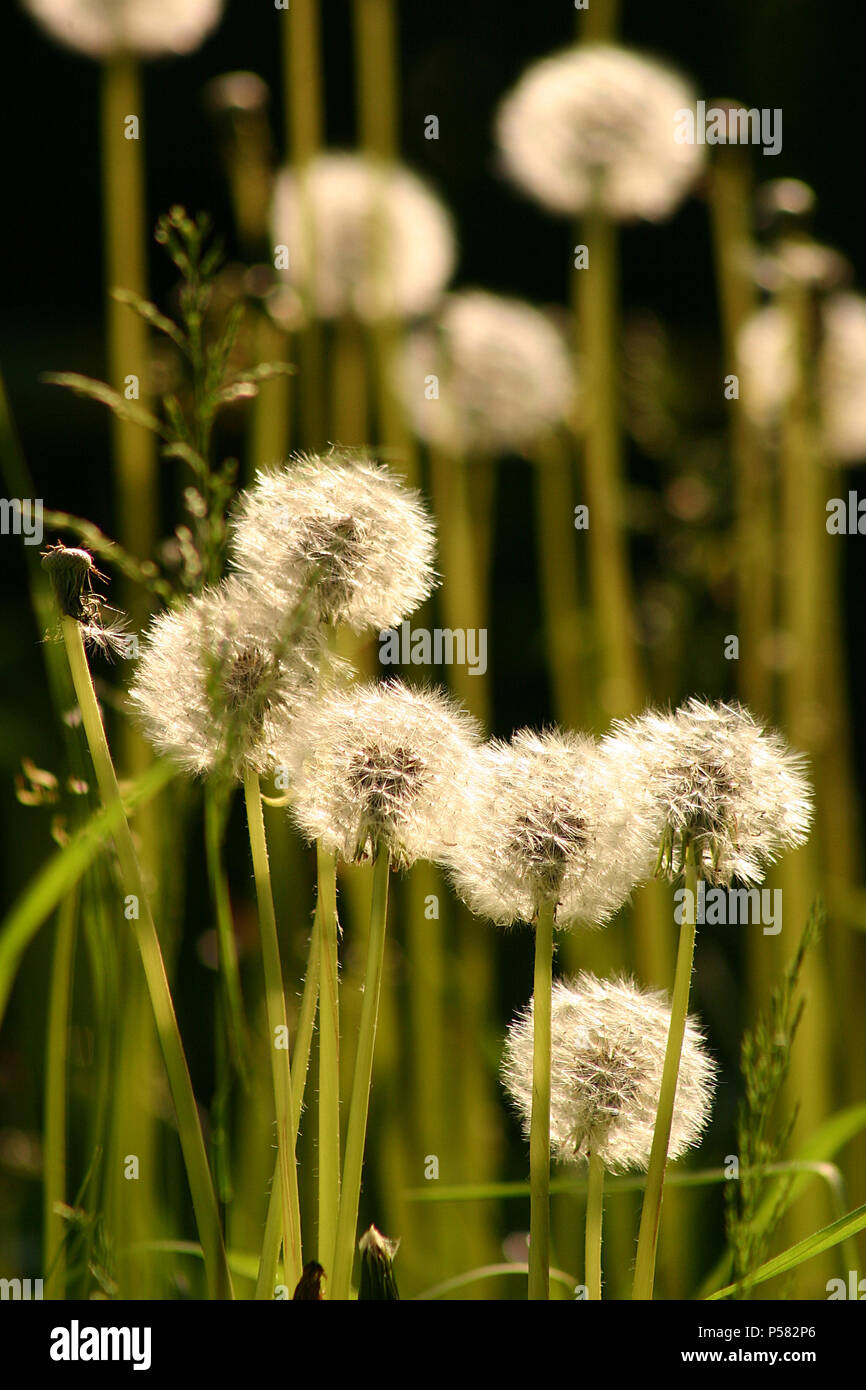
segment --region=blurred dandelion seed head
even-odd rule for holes
[[[275,616],[242,581],[235,577],[188,600],[182,607],[162,613],[153,622],[145,640],[129,694],[133,710],[154,748],[194,775],[226,773],[239,778],[247,767],[263,773],[274,765],[273,746],[277,721],[282,729],[317,692],[324,655],[318,637],[307,627],[293,632],[290,641],[283,641]],[[285,626],[290,628],[292,614],[285,614]]]
[[[699,144],[675,142],[676,111],[695,105],[695,93],[679,75],[656,61],[612,44],[582,44],[531,64],[499,108],[496,132],[505,171],[523,190],[554,213],[582,213],[595,204],[612,218],[662,220],[673,212],[701,171],[705,149]]]
[[[602,980],[584,972],[573,979],[554,983],[551,1004],[551,1152],[556,1159],[574,1164],[596,1152],[609,1172],[648,1168],[671,1015],[667,994],[638,987],[632,979]],[[698,1142],[709,1119],[717,1066],[705,1050],[703,1035],[696,1019],[687,1019],[668,1156],[674,1160]],[[533,1081],[533,1000],[509,1026],[502,1065],[502,1081],[529,1135]]]
[[[416,316],[433,309],[452,273],[456,256],[453,222],[445,206],[420,178],[400,164],[377,162],[363,155],[331,151],[315,156],[301,172],[287,168],[276,177],[272,210],[272,228],[275,244],[288,247],[290,265],[282,273],[307,301],[310,313],[325,320],[351,314],[368,321]]]
[[[501,925],[533,921],[543,903],[555,903],[557,925],[600,925],[624,903],[635,884],[650,873],[656,849],[653,822],[639,801],[630,806],[627,779],[610,778],[593,740],[577,733],[553,731],[540,734],[525,730],[516,733],[510,743],[493,741],[478,752],[470,797],[464,805],[456,841],[446,857],[457,890],[473,911]]]
[[[258,473],[255,485],[240,496],[232,524],[231,551],[234,566],[265,603],[285,610],[306,594],[320,621],[347,624],[357,631],[392,627],[421,604],[435,586],[433,524],[415,491],[402,486],[387,468],[371,461],[334,452],[327,456],[302,456],[273,471]]]
[[[820,339],[817,351],[816,391],[826,446],[833,459],[854,463],[866,458],[866,298],[850,292],[837,292],[824,298],[820,311]],[[770,304],[757,310],[743,325],[737,346],[743,408],[758,429],[775,430],[799,382],[796,335],[790,315],[782,305]]]
[[[304,834],[350,861],[370,859],[381,849],[387,850],[395,864],[404,868],[419,858],[435,859],[453,831],[456,808],[471,767],[471,751],[478,739],[476,723],[446,696],[432,689],[412,689],[397,681],[374,685],[366,684],[331,693],[286,730],[278,745],[278,760],[289,769],[293,787],[292,812]]]
[[[538,438],[564,421],[572,401],[574,385],[568,349],[561,333],[543,312],[519,300],[475,290],[447,296],[435,326],[416,330],[407,339],[396,365],[396,385],[418,436],[455,454],[494,455],[531,446]],[[439,383],[438,398],[428,398],[425,389],[426,379],[435,375]]]
[[[616,721],[601,743],[602,754],[615,770],[631,768],[637,794],[653,804],[659,840],[667,832],[673,836],[667,868],[672,876],[682,870],[685,841],[693,843],[699,875],[714,883],[726,883],[735,878],[745,883],[762,881],[768,866],[786,849],[805,843],[812,817],[812,796],[803,756],[790,750],[779,734],[762,729],[747,710],[736,704],[710,705],[694,697],[672,715],[651,711],[631,721]]]
[[[24,0],[24,5],[51,37],[94,58],[104,58],[126,53],[146,58],[186,54],[197,48],[222,19],[224,0]]]

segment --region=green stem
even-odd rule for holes
[[[333,1299],[349,1300],[358,1215],[375,1041],[384,957],[387,916],[390,856],[387,850],[381,848],[376,856],[374,867],[367,963],[349,1115],[337,1231],[336,1252],[332,1289]]]
[[[318,920],[321,945],[319,1016],[319,1199],[318,1258],[326,1273],[333,1270],[340,1190],[339,1033],[338,934],[336,864],[335,853],[326,851],[319,842],[317,848],[318,891]]]
[[[312,1035],[320,981],[321,935],[318,908],[310,940],[308,959],[291,1067],[292,1099],[292,1120],[291,1141],[296,1148],[310,1057]],[[281,1207],[278,1157],[274,1170],[267,1213],[265,1236],[260,1261],[255,1298],[269,1300],[273,1297],[280,1246],[281,1226]]]
[[[248,769],[243,780],[260,923],[270,1050],[275,1105],[284,1251],[287,1280],[294,1288],[300,1278],[302,1266],[300,1214],[295,1147],[291,1134],[293,1111],[287,1016],[263,816],[259,778],[254,770]]]
[[[550,1093],[552,969],[555,902],[546,900],[539,909],[535,933],[535,959],[533,1013],[533,1091],[530,1127],[530,1238],[528,1295],[530,1300],[549,1300],[550,1230]]]
[[[571,462],[562,440],[551,436],[537,445],[535,450],[537,495],[538,557],[550,673],[556,714],[561,722],[571,728],[581,727],[582,635],[576,536],[574,522]]]
[[[113,834],[124,884],[138,899],[139,917],[133,920],[177,1117],[178,1127],[211,1294],[213,1298],[232,1297],[232,1285],[220,1226],[218,1208],[193,1091],[156,930],[126,815],[121,813]],[[62,629],[75,690],[103,804],[106,809],[123,805],[93,686],[78,622],[63,616]]]
[[[246,1083],[248,1072],[248,1045],[236,945],[227,880],[222,861],[222,846],[225,830],[227,805],[224,792],[218,791],[211,782],[205,787],[204,804],[206,852],[217,926],[220,975],[223,987],[230,1043],[235,1066],[240,1077]]]
[[[64,1244],[67,1223],[54,1211],[55,1203],[66,1203],[67,1074],[69,1023],[78,894],[74,888],[64,900],[58,913],[56,942],[52,966],[46,1051],[46,1070],[44,1115],[43,1208],[43,1269],[45,1273],[45,1296],[49,1299],[65,1297],[66,1267]]]
[[[686,893],[676,966],[671,1015],[660,1093],[641,1216],[632,1299],[649,1301],[652,1297],[665,1172],[690,992],[696,933],[697,872],[693,844],[685,845],[685,883]]]
[[[601,1158],[594,1151],[590,1152],[586,1216],[585,1253],[585,1279],[589,1300],[601,1301],[601,1265],[603,1205],[604,1167]]]

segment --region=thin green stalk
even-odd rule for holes
[[[276,920],[272,894],[259,779],[255,771],[248,768],[243,779],[259,915],[265,982],[266,1002],[276,1118],[284,1249],[287,1278],[293,1288],[300,1278],[302,1267],[300,1213],[295,1146],[291,1136],[292,1104],[292,1086],[289,1055],[287,1013],[283,985]]]
[[[622,477],[623,470],[620,419],[618,341],[616,228],[610,218],[595,208],[584,216],[583,237],[590,253],[588,267],[572,272],[580,350],[582,355],[586,408],[585,449],[585,485],[590,517],[587,535],[589,566],[601,664],[598,703],[604,719],[631,713],[640,701],[640,678],[635,646],[631,588],[629,579]]]
[[[394,158],[397,152],[396,28],[394,0],[354,0],[353,15],[355,35],[356,83],[358,98],[359,143],[368,154],[387,159]]]
[[[479,571],[468,484],[467,464],[434,446],[429,449],[430,483],[435,513],[438,520],[441,566],[446,579],[438,596],[446,629],[481,629],[486,626],[482,596],[483,588]],[[470,674],[468,668],[454,664],[449,671],[450,682],[456,695],[483,724],[489,723],[488,677]]]
[[[248,1070],[248,1037],[242,997],[237,952],[226,874],[222,862],[222,846],[225,830],[227,805],[225,794],[209,782],[205,787],[204,806],[206,853],[217,926],[220,974],[224,995],[229,1036],[233,1059],[238,1074],[246,1084]]]
[[[686,893],[676,966],[671,1015],[660,1093],[643,1201],[632,1299],[649,1301],[652,1297],[665,1172],[690,992],[696,933],[697,871],[693,845],[689,842],[685,848],[685,883]]]
[[[563,440],[552,436],[538,444],[535,451],[537,496],[537,550],[554,708],[560,721],[568,727],[579,728],[582,721],[582,638],[576,535],[573,522],[573,489],[570,460]]]
[[[585,1270],[584,1277],[587,1288],[588,1300],[601,1301],[601,1265],[603,1206],[604,1164],[596,1152],[590,1152],[586,1215],[585,1254]]]
[[[64,1243],[67,1223],[55,1211],[55,1204],[67,1202],[66,1182],[67,1078],[70,1003],[71,999],[78,896],[74,888],[64,900],[58,913],[56,940],[52,966],[46,1047],[46,1066],[43,1153],[43,1268],[45,1272],[45,1298],[60,1299],[65,1298],[66,1266]]]
[[[333,1299],[350,1299],[352,1270],[354,1256],[375,1041],[384,959],[390,862],[388,850],[380,849],[374,863],[367,964],[349,1114],[337,1231],[336,1252],[332,1289]]]
[[[339,1020],[338,943],[339,928],[337,910],[336,857],[317,843],[318,894],[318,919],[321,944],[319,1015],[319,1142],[318,1165],[319,1202],[318,1213],[318,1260],[328,1274],[333,1268],[340,1194]]]
[[[292,1102],[292,1116],[291,1141],[296,1148],[310,1057],[312,1035],[320,984],[321,933],[318,906],[311,936],[307,965],[291,1066]],[[281,1207],[278,1157],[274,1170],[267,1214],[265,1235],[260,1260],[255,1299],[272,1300],[279,1254],[281,1231]]]
[[[124,883],[138,900],[139,917],[133,919],[178,1123],[178,1128],[206,1269],[209,1289],[213,1298],[233,1297],[232,1287],[219,1220],[218,1208],[193,1091],[158,938],[126,814],[121,815],[113,834]],[[62,630],[79,707],[102,799],[106,808],[123,804],[92,683],[79,624],[67,616],[62,617]]]
[[[543,903],[538,912],[535,933],[535,962],[533,1008],[533,1091],[530,1126],[530,1237],[528,1295],[530,1300],[549,1300],[550,1232],[550,1094],[552,970],[555,903],[551,900]]]

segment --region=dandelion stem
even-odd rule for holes
[[[340,1191],[339,1033],[338,935],[339,931],[336,896],[336,856],[317,843],[318,899],[318,922],[320,939],[319,1056],[319,1199],[318,1260],[328,1274],[333,1269]]]
[[[258,774],[248,768],[243,779],[260,923],[271,1062],[274,1090],[283,1228],[284,1255],[287,1279],[294,1288],[300,1278],[302,1268],[300,1214],[295,1147],[291,1137],[292,1103],[292,1083],[288,1044],[288,1027],[277,931]]]
[[[595,1151],[590,1153],[587,1197],[585,1247],[585,1282],[587,1286],[589,1300],[601,1301],[601,1265],[603,1206],[604,1166],[601,1159]]]
[[[549,1189],[550,1179],[550,1081],[551,1059],[551,1014],[553,939],[555,902],[546,900],[539,909],[536,925],[533,1018],[533,1094],[530,1125],[530,1238],[528,1294],[530,1300],[549,1300],[550,1230]]]
[[[225,999],[230,1044],[235,1067],[240,1078],[246,1083],[248,1071],[248,1044],[233,923],[227,881],[221,858],[221,852],[226,820],[226,796],[209,783],[205,789],[204,807],[206,854],[217,927],[220,975]]]
[[[350,1297],[351,1279],[360,1196],[362,1168],[368,1115],[374,1048],[383,969],[387,915],[390,856],[387,850],[379,849],[374,865],[367,964],[350,1106],[337,1231],[336,1253],[331,1297],[345,1300]]]
[[[124,884],[138,899],[139,917],[133,919],[178,1123],[178,1128],[211,1295],[216,1298],[233,1296],[231,1278],[226,1258],[216,1198],[194,1096],[158,938],[128,822],[122,814],[113,833]],[[79,624],[64,615],[62,629],[75,690],[103,804],[108,809],[121,805],[121,797],[90,675]]]
[[[676,966],[671,1015],[661,1086],[642,1209],[632,1298],[649,1301],[652,1297],[665,1172],[688,1008],[696,933],[697,872],[693,843],[687,842],[684,854],[685,899]]]

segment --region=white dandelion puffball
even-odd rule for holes
[[[521,301],[475,290],[448,295],[435,325],[409,334],[397,363],[397,387],[415,431],[423,439],[455,454],[493,455],[522,450],[564,421],[572,401],[574,385],[568,350],[562,334],[541,311]],[[434,375],[439,383],[435,397],[428,392],[427,384]]]
[[[666,993],[640,988],[633,980],[603,980],[584,972],[573,979],[554,983],[551,1004],[551,1153],[558,1160],[573,1164],[596,1154],[609,1172],[648,1169],[660,1093],[671,1011]],[[706,1050],[702,1031],[696,1019],[690,1016],[686,1022],[668,1154],[672,1161],[697,1144],[710,1118],[717,1068]],[[533,1000],[509,1026],[502,1065],[503,1082],[529,1134],[533,1084]]]
[[[321,664],[325,659],[318,637],[307,628],[295,630],[292,613],[286,613],[282,634],[271,610],[264,608],[241,580],[232,577],[218,588],[210,589],[155,617],[142,648],[129,696],[135,715],[155,749],[193,774],[227,773],[239,778],[247,768],[262,772],[273,766],[272,746],[278,722],[281,730],[319,690]]]
[[[287,168],[276,177],[272,211],[272,230],[275,243],[288,249],[288,265],[283,274],[305,299],[312,313],[327,320],[351,313],[366,322],[424,314],[436,304],[452,272],[456,254],[452,218],[443,204],[422,180],[401,164],[377,162],[363,155],[327,151],[313,158],[301,172]]]
[[[125,52],[145,58],[185,54],[195,50],[222,19],[224,0],[25,0],[26,7],[52,38],[97,59]]]
[[[785,850],[806,842],[812,815],[812,795],[803,755],[791,751],[780,734],[762,729],[748,710],[736,704],[709,704],[693,697],[673,715],[652,711],[630,721],[616,721],[602,741],[602,752],[615,771],[628,768],[637,773],[654,805],[659,838],[667,831],[672,835],[670,873],[682,870],[685,842],[693,842],[698,872],[712,882],[761,882],[769,865]]]
[[[866,458],[866,297],[840,291],[827,297],[821,305],[821,340],[818,346],[815,383],[826,444],[831,457],[843,462],[856,462]],[[756,311],[743,325],[737,346],[743,408],[758,429],[776,428],[798,382],[796,340],[789,314],[778,304],[770,304]]]
[[[288,726],[284,737],[277,740],[277,761],[286,767],[292,791],[292,813],[303,834],[351,862],[373,858],[380,850],[388,851],[394,864],[404,868],[419,858],[435,859],[454,832],[455,816],[471,771],[471,752],[479,739],[475,721],[443,694],[431,689],[413,689],[396,680],[332,691],[319,703],[310,706],[303,718]]]
[[[677,74],[656,61],[612,44],[582,44],[531,64],[499,107],[496,132],[505,170],[520,187],[548,209],[558,213],[581,213],[595,204],[613,218],[662,220],[673,212],[699,174],[703,163],[704,146],[675,141],[676,112],[694,107],[695,97],[689,85]]]
[[[611,778],[592,739],[575,733],[554,731],[539,734],[526,730],[516,733],[510,743],[491,741],[475,756],[476,772],[455,841],[445,860],[457,891],[473,912],[501,925],[533,921],[543,903],[554,903],[557,926],[580,922],[589,926],[602,924],[623,904],[636,884],[650,875],[658,845],[653,824],[640,800],[630,795],[630,777]]]
[[[240,495],[231,530],[231,562],[265,601],[282,610],[306,594],[321,622],[345,623],[357,631],[393,627],[422,603],[437,583],[434,567],[435,531],[416,491],[403,487],[387,468],[369,460],[333,452],[326,456],[300,456],[279,469],[257,473],[255,486]]]

